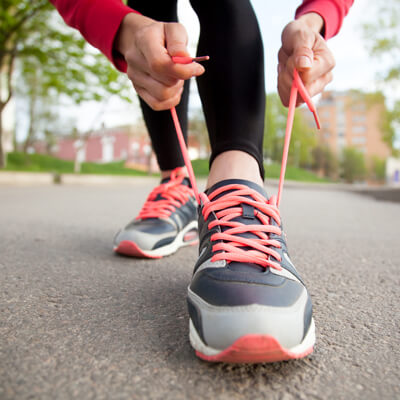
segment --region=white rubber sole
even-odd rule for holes
[[[118,246],[114,246],[114,251],[122,254],[140,257],[159,258],[170,255],[174,253],[180,248],[182,247],[196,244],[198,241],[198,236],[192,240],[184,240],[186,234],[191,231],[198,229],[198,223],[196,220],[191,222],[179,232],[174,241],[167,245],[153,250],[143,250],[138,247],[135,243],[127,241],[122,241]]]
[[[201,358],[207,361],[212,361],[217,362],[221,361],[230,362],[272,362],[292,359],[296,359],[304,357],[312,352],[315,341],[315,324],[312,318],[309,330],[301,343],[291,348],[287,349],[283,348],[277,340],[266,335],[247,335],[239,339],[226,349],[216,349],[206,345],[199,336],[191,320],[189,322],[189,337],[192,347],[196,350],[196,354]],[[242,344],[246,341],[252,345],[247,347]],[[255,347],[250,341],[255,338]]]

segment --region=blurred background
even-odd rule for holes
[[[82,39],[79,33],[67,27],[52,6],[46,1],[11,0],[0,11],[0,170],[88,174],[140,175],[157,172],[157,167],[135,93],[126,77],[116,71],[106,58]],[[333,81],[322,96],[315,98],[323,129],[317,133],[308,110],[302,107],[297,110],[289,156],[288,179],[304,181],[359,183],[369,185],[400,185],[400,127],[400,97],[398,87],[400,80],[399,58],[400,52],[400,1],[394,0],[371,2],[356,0],[338,37],[331,39],[329,43],[337,62]],[[278,178],[287,111],[282,106],[276,91],[277,73],[277,57],[282,29],[293,17],[299,1],[271,2],[252,0],[263,35],[266,63],[266,87],[267,103],[264,147],[267,178]],[[197,176],[207,174],[209,149],[207,132],[195,83],[191,84],[189,149]],[[179,15],[189,34],[191,54],[195,54],[199,28],[198,21],[187,0],[179,0]]]

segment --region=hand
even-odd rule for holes
[[[278,68],[278,91],[282,102],[284,106],[288,106],[293,76],[293,68],[297,69],[303,82],[311,97],[322,92],[327,84],[332,81],[332,70],[335,65],[334,57],[328,48],[326,42],[319,33],[323,26],[323,20],[318,14],[310,13],[302,16],[298,19],[288,24],[284,29],[282,33],[282,46],[278,54],[279,63]],[[304,103],[299,95],[297,105]]]
[[[168,23],[158,22],[139,14],[131,13],[124,17],[115,41],[115,47],[124,57],[127,63],[127,74],[138,94],[151,108],[158,111],[172,108],[179,103],[183,89],[184,80],[203,74],[205,70],[199,63],[193,63],[184,65],[173,63],[171,56],[189,56],[186,48],[187,44],[187,34],[185,28],[180,23]]]

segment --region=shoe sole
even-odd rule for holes
[[[315,342],[315,326],[313,318],[310,327],[305,337],[301,343],[290,349],[285,349],[276,338],[268,335],[252,334],[245,335],[236,340],[232,345],[223,350],[214,349],[206,345],[199,336],[191,320],[189,324],[190,334],[189,336],[191,345],[195,350],[198,357],[206,361],[213,362],[242,363],[267,363],[302,358],[312,353]]]
[[[124,255],[133,257],[142,258],[150,258],[155,259],[170,255],[176,252],[179,248],[191,245],[196,245],[198,241],[197,229],[198,225],[197,221],[192,221],[177,235],[174,241],[165,246],[158,248],[154,250],[144,250],[139,247],[135,242],[125,240],[120,242],[119,245],[114,247],[114,252]],[[193,234],[196,236],[193,239]]]

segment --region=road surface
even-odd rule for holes
[[[153,184],[145,180],[133,185],[0,187],[0,399],[252,399],[400,399],[400,295],[400,203],[382,202],[370,197],[343,191],[300,188],[286,188],[283,195],[282,213],[291,255],[311,291],[317,328],[317,345],[313,355],[303,360],[265,365],[248,365],[208,364],[196,358],[189,344],[185,293],[196,257],[196,247],[186,248],[175,255],[156,261],[131,259],[114,255],[110,248],[115,231],[136,214]]]

